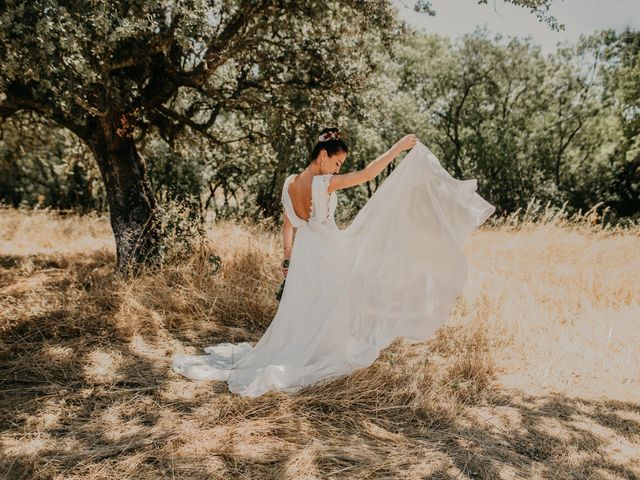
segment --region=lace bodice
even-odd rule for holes
[[[281,200],[284,210],[294,227],[298,227],[309,224],[322,224],[331,226],[337,228],[335,221],[335,210],[337,203],[337,196],[335,191],[329,194],[327,190],[330,178],[333,174],[317,175],[312,178],[312,198],[311,213],[308,221],[297,216],[294,210],[292,201],[288,192],[289,182],[298,174],[291,174],[285,180],[283,186]]]

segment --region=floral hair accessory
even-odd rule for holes
[[[330,131],[323,134],[318,137],[318,141],[321,142],[327,141],[340,138],[339,137],[339,131],[333,130],[334,131]]]

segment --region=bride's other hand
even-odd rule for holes
[[[404,151],[405,150],[409,150],[415,146],[417,139],[417,138],[415,134],[408,134],[401,138],[396,144],[396,146],[400,152]]]
[[[284,277],[286,278],[288,272],[289,262],[290,260],[287,258],[285,258],[281,264],[281,271]]]

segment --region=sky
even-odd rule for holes
[[[489,0],[487,5],[478,5],[476,0],[431,0],[437,15],[434,17],[413,11],[415,0],[393,0],[393,4],[398,8],[400,17],[414,27],[427,33],[436,33],[453,37],[472,32],[478,26],[484,26],[493,34],[499,33],[505,36],[529,36],[542,47],[543,52],[552,53],[559,41],[576,42],[581,34],[590,34],[600,30],[612,28],[619,31],[628,26],[634,29],[640,29],[640,0],[554,0],[550,13],[556,17],[558,22],[565,25],[565,30],[560,32],[552,31],[548,25],[540,21],[529,10],[506,3],[502,0]]]

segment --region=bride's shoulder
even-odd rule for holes
[[[322,182],[327,183],[331,180],[329,179],[335,174],[318,174],[313,176],[312,182]]]
[[[284,183],[282,184],[286,186],[288,184],[293,182],[298,175],[299,174],[294,173],[289,175],[285,178]]]
[[[325,191],[329,194],[333,193],[333,191],[329,189],[330,185],[331,178],[335,175],[330,173],[328,174],[319,174],[314,176],[311,183],[319,185],[322,184],[322,187],[323,185]]]

